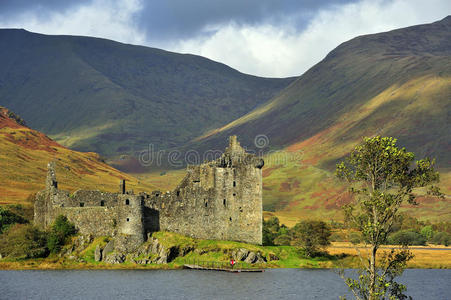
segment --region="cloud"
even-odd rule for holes
[[[128,43],[151,46],[178,52],[198,54],[226,64],[243,72],[260,76],[279,77],[300,75],[327,55],[330,51],[341,43],[359,35],[380,32],[422,23],[429,23],[443,18],[447,12],[451,11],[451,2],[444,0],[372,0],[329,0],[325,1],[307,0],[302,1],[294,0],[281,1],[271,0],[230,0],[226,1],[190,0],[145,1],[141,0],[89,0],[73,1],[39,0],[33,1],[0,1],[0,27],[24,28],[31,31],[48,34],[65,34],[101,37]]]
[[[99,37],[135,44],[147,44],[145,30],[139,28],[134,18],[142,9],[141,2],[137,0],[113,1],[115,0],[96,0],[76,6],[71,6],[70,9],[58,10],[46,13],[45,17],[42,16],[41,9],[37,9],[25,10],[11,18],[4,21],[0,21],[0,27],[7,28],[23,28],[34,32],[50,34],[81,35]]]
[[[300,75],[322,59],[333,49],[340,44],[359,35],[381,32],[407,26],[436,21],[446,16],[444,12],[451,11],[451,4],[446,1],[433,0],[426,2],[420,0],[368,1],[364,0],[357,3],[342,5],[320,11],[302,32],[297,31],[295,17],[277,26],[270,24],[265,24],[253,26],[236,24],[232,22],[204,28],[205,32],[215,32],[209,36],[183,40],[172,46],[175,51],[199,54],[224,63],[245,73],[263,76],[295,76]]]

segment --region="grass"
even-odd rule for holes
[[[265,264],[252,265],[240,262],[237,267],[293,268],[354,268],[359,266],[360,261],[357,257],[355,247],[349,243],[334,243],[327,248],[327,252],[318,257],[312,258],[306,257],[302,249],[292,246],[262,246],[230,241],[209,240],[195,239],[174,233],[166,232],[153,233],[153,237],[158,239],[161,244],[167,248],[176,246],[181,249],[185,247],[191,247],[195,249],[182,257],[180,256],[168,264],[155,264],[141,265],[130,262],[114,265],[94,261],[94,251],[98,245],[105,246],[107,242],[107,237],[98,237],[86,248],[80,252],[70,254],[85,260],[83,262],[55,255],[44,259],[23,260],[17,261],[4,259],[0,261],[0,269],[175,269],[182,268],[184,264],[195,261],[220,263],[227,264],[230,260],[232,251],[241,248],[260,253],[268,258],[270,254],[272,258]],[[414,247],[413,251],[415,258],[408,264],[408,268],[451,268],[451,247],[437,246]],[[434,247],[442,248],[444,250],[430,250]],[[366,250],[360,246],[363,255]],[[381,249],[380,254],[385,249]]]

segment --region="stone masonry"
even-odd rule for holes
[[[49,163],[45,189],[37,194],[35,204],[34,223],[42,228],[47,228],[58,215],[64,215],[75,224],[81,234],[97,236],[123,236],[137,244],[144,242],[149,233],[156,231],[170,231],[197,238],[241,241],[256,244],[262,244],[262,174],[263,160],[252,154],[246,153],[237,140],[236,136],[232,136],[229,141],[229,145],[220,158],[200,165],[188,166],[186,175],[179,185],[172,191],[163,193],[158,191],[136,195],[126,191],[125,181],[121,181],[119,193],[79,190],[72,194],[58,189],[54,163]]]

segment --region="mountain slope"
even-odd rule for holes
[[[32,33],[22,30],[0,29],[0,104],[10,108],[24,117],[32,127],[46,133],[64,145],[78,150],[98,152],[107,155],[140,151],[151,143],[160,149],[181,144],[197,136],[206,130],[221,126],[243,115],[269,99],[291,82],[294,78],[280,79],[261,78],[244,74],[224,65],[198,56],[178,54],[152,48],[124,44],[97,38],[70,36],[50,36]]]
[[[23,120],[5,108],[0,106],[0,182],[0,204],[29,204],[28,196],[44,188],[48,162],[57,161],[57,178],[62,189],[73,191],[80,189],[88,189],[110,191],[118,191],[120,179],[126,179],[130,189],[137,191],[154,189],[154,186],[140,182],[135,178],[119,171],[102,162],[97,153],[82,153],[65,148],[41,133],[25,126]]]
[[[251,148],[258,149],[254,144],[254,138],[262,134],[268,136],[269,146],[264,150],[281,150],[277,155],[286,159],[282,162],[274,158],[276,154],[268,155],[264,173],[264,202],[266,210],[273,210],[280,216],[292,221],[301,217],[334,216],[339,205],[349,200],[344,187],[333,178],[333,170],[336,162],[344,157],[365,136],[381,135],[398,137],[400,145],[415,153],[417,157],[430,156],[437,158],[437,165],[442,173],[442,187],[447,194],[451,194],[451,119],[451,16],[438,22],[359,37],[342,44],[327,55],[325,59],[309,70],[273,99],[237,120],[197,138],[190,147],[207,149],[219,143],[228,135],[237,134],[244,144]],[[414,212],[418,217],[444,219],[451,216],[451,197],[441,201],[429,198],[422,198],[422,208]]]

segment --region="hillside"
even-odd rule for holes
[[[31,127],[48,135],[63,145],[81,151],[92,151],[108,156],[144,150],[152,143],[158,150],[182,144],[210,129],[223,125],[243,115],[272,97],[294,80],[294,78],[280,79],[261,78],[243,74],[227,66],[199,56],[173,53],[153,48],[124,44],[104,39],[75,36],[50,36],[14,29],[0,29],[0,104],[16,112],[25,118]]]
[[[450,125],[451,97],[451,15],[444,19],[435,23],[410,27],[383,33],[361,36],[344,43],[329,53],[325,59],[313,67],[271,100],[242,117],[195,140],[190,146],[205,149],[221,143],[227,135],[236,134],[248,147],[256,149],[253,138],[261,134],[268,136],[269,146],[263,150],[281,150],[278,154],[267,155],[264,173],[264,196],[265,210],[273,211],[288,222],[293,222],[301,217],[334,216],[340,204],[350,200],[344,187],[333,178],[334,163],[343,158],[364,136],[380,135],[397,137],[400,145],[415,153],[417,157],[430,156],[437,158],[437,164],[442,174],[442,190],[451,195],[451,129]],[[421,218],[449,219],[451,215],[451,197],[441,200],[427,198],[421,199],[421,208],[411,211]],[[286,158],[281,164],[278,157]]]
[[[71,150],[60,145],[43,134],[27,127],[22,119],[4,107],[0,107],[0,182],[0,205],[7,204],[22,204],[29,205],[31,200],[27,199],[32,194],[44,188],[48,162],[57,161],[57,178],[62,189],[73,191],[83,188],[88,189],[110,191],[118,191],[120,179],[126,179],[130,188],[136,191],[145,190],[153,190],[153,186],[140,182],[135,178],[119,171],[102,162],[97,153],[84,153]]]

